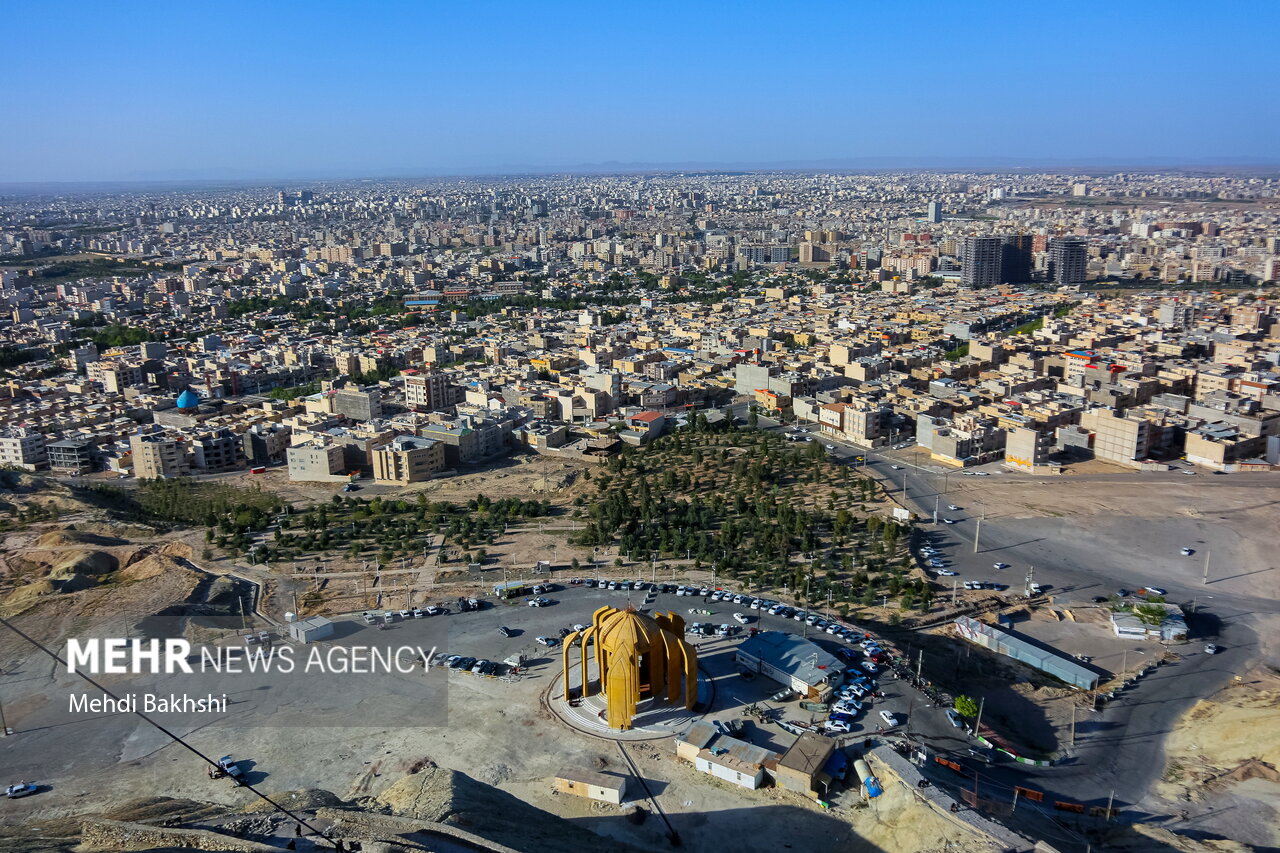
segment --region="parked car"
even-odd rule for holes
[[[942,520],[944,524],[952,525],[957,523],[956,519],[948,518],[943,518]]]
[[[890,727],[896,727],[899,723],[898,719],[890,712],[886,710],[882,710],[879,715],[886,725]]]
[[[510,638],[512,634],[511,630],[506,626],[499,626],[498,630],[501,635],[505,638]]]
[[[860,663],[860,667],[865,671],[873,674],[878,672],[878,668],[875,663],[868,661],[864,661]]]
[[[852,729],[851,722],[842,720],[828,720],[823,723],[823,732],[827,734],[839,734],[850,733]]]
[[[1204,653],[1211,655],[1216,654],[1221,649],[1215,644],[1211,643],[1204,646]]]
[[[953,504],[949,504],[946,508],[950,511],[960,511],[961,507]]]
[[[958,712],[953,709],[946,709],[945,713],[952,726],[958,728],[964,727],[963,721]]]
[[[732,618],[741,624],[746,624],[750,621],[750,617],[749,617],[744,614],[739,612],[735,612]]]
[[[545,636],[538,636],[534,638],[538,644],[549,647],[553,647],[559,644],[559,639],[557,638]]]
[[[993,568],[997,570],[1001,570],[1009,568],[1009,564],[1002,562],[997,562],[993,564]]]
[[[863,709],[862,703],[852,698],[839,700],[833,707],[833,711],[844,713],[855,714],[860,713]]]
[[[1168,593],[1162,588],[1151,586],[1145,587],[1145,593],[1149,595],[1165,596]]]
[[[953,570],[943,569],[938,569],[936,573],[940,576],[955,576],[959,574]]]
[[[1181,554],[1185,556],[1190,556],[1194,554],[1194,549],[1187,547],[1183,547],[1181,550]]]
[[[366,624],[373,625],[378,621],[378,615],[368,611],[362,613],[363,620]],[[257,641],[255,637],[252,641],[246,636],[246,642],[252,642]]]

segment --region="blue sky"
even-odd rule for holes
[[[1028,2],[847,0],[843,3],[665,2],[570,3],[290,2],[45,2],[9,16],[5,63],[6,122],[0,132],[0,181],[91,180],[188,177],[326,177],[566,166],[607,162],[739,164],[891,157],[913,160],[1046,160],[1069,164],[1109,161],[1280,161],[1280,100],[1274,41],[1280,20],[1280,2]]]

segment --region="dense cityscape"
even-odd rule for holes
[[[738,398],[870,447],[912,438],[937,460],[960,467],[999,459],[1033,473],[1074,452],[1137,468],[1182,457],[1217,470],[1277,463],[1267,438],[1280,432],[1274,359],[1267,343],[1276,308],[1264,295],[1280,275],[1276,178],[1165,175],[673,175],[339,184],[311,189],[243,188],[9,198],[0,238],[8,263],[0,273],[12,320],[3,333],[10,373],[0,454],[13,465],[71,475],[105,471],[155,478],[287,463],[291,480],[326,480],[360,473],[403,484],[524,446],[561,455],[608,454],[653,438],[695,409],[718,409]]]

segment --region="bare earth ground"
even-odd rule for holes
[[[1280,676],[1273,670],[1259,669],[1246,674],[1218,693],[1196,704],[1168,739],[1166,771],[1156,793],[1190,813],[1185,824],[1188,828],[1215,828],[1229,836],[1228,828],[1245,821],[1268,830],[1273,844],[1280,845]]]

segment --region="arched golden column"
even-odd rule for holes
[[[565,700],[573,698],[571,675],[573,648],[580,639],[579,666],[582,694],[586,696],[590,687],[588,662],[594,658],[598,675],[597,692],[605,696],[607,725],[616,729],[631,729],[639,701],[648,697],[677,703],[683,690],[685,708],[692,710],[697,700],[697,652],[683,640],[684,621],[678,614],[670,612],[649,617],[629,606],[624,610],[604,606],[593,614],[591,627],[565,637],[562,658]]]

